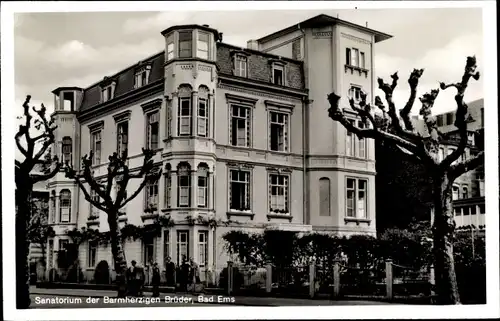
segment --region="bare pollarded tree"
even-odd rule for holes
[[[366,94],[362,93],[360,102],[358,107],[352,98],[349,100],[351,108],[355,111],[365,124],[366,129],[358,127],[347,118],[339,104],[341,97],[334,93],[328,94],[328,100],[330,104],[329,113],[330,118],[341,123],[346,129],[361,138],[370,138],[381,141],[387,144],[393,144],[411,155],[419,162],[423,164],[428,175],[432,190],[434,212],[433,235],[433,245],[437,304],[459,304],[460,301],[454,265],[453,248],[452,244],[455,227],[452,204],[452,185],[455,179],[467,172],[476,168],[484,163],[484,151],[479,152],[476,156],[464,161],[457,162],[464,153],[468,143],[466,114],[469,108],[463,99],[470,79],[479,80],[480,74],[477,70],[476,57],[467,57],[464,73],[460,82],[448,84],[440,83],[440,89],[445,90],[453,86],[457,91],[455,96],[456,106],[456,118],[454,124],[458,130],[459,140],[457,149],[443,159],[439,155],[440,146],[446,139],[445,135],[439,131],[435,117],[431,113],[435,100],[439,93],[439,89],[435,89],[419,98],[421,103],[420,114],[423,118],[427,129],[427,135],[418,132],[411,121],[410,114],[414,104],[419,80],[423,73],[424,69],[414,69],[408,80],[410,88],[410,96],[405,106],[399,110],[399,117],[393,98],[393,93],[399,78],[396,71],[392,76],[392,84],[385,83],[380,77],[378,81],[379,88],[384,92],[388,108],[387,113],[389,118],[385,120],[386,108],[378,95],[374,103],[383,113],[385,121],[379,122],[376,118],[371,106],[366,103]]]
[[[28,95],[23,104],[23,115],[19,118],[23,121],[15,135],[15,140],[17,148],[24,158],[24,160],[15,159],[16,205],[17,209],[15,217],[16,263],[16,304],[18,309],[27,309],[30,305],[29,283],[30,278],[28,254],[30,242],[26,237],[29,224],[33,218],[32,197],[33,187],[36,183],[47,180],[53,177],[59,172],[61,165],[56,157],[51,158],[50,147],[55,141],[54,131],[57,127],[53,118],[47,119],[46,107],[42,104],[39,110],[29,106],[32,97]],[[31,113],[30,109],[35,113]]]
[[[143,154],[143,163],[141,167],[138,171],[132,170],[128,167],[126,150],[120,157],[116,152],[109,156],[109,162],[107,168],[107,174],[103,183],[101,179],[95,179],[92,167],[93,152],[91,151],[88,157],[86,154],[82,159],[82,170],[78,172],[67,163],[65,169],[67,177],[75,181],[84,194],[86,200],[93,206],[107,214],[107,221],[109,226],[111,249],[115,265],[116,279],[118,286],[118,297],[124,297],[126,294],[126,279],[125,274],[127,269],[127,265],[125,255],[121,241],[121,232],[119,227],[120,209],[136,197],[149,182],[153,182],[158,180],[161,174],[161,169],[155,169],[153,158],[156,152],[142,148]],[[127,197],[127,186],[131,179],[142,179],[142,181],[137,189]],[[96,197],[92,197],[95,192]],[[116,193],[112,193],[115,189]]]

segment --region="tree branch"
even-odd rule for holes
[[[457,127],[460,136],[460,140],[457,148],[441,162],[441,167],[446,168],[459,158],[464,152],[467,145],[467,127],[466,116],[468,108],[467,104],[464,103],[464,95],[467,88],[470,77],[478,81],[480,77],[479,71],[476,71],[477,67],[476,62],[476,56],[467,57],[467,60],[461,82],[453,84],[446,84],[442,82],[440,84],[441,89],[444,90],[448,88],[453,87],[457,89],[457,94],[455,95],[455,99],[457,106],[455,123],[453,124]]]
[[[128,197],[121,205],[117,205],[119,206],[118,209],[123,208],[124,206],[138,195],[146,185],[148,182],[148,181],[147,177],[145,177],[138,188],[137,189],[130,197]]]
[[[400,110],[400,115],[405,125],[406,130],[413,132],[414,128],[409,115],[414,104],[416,96],[419,79],[422,75],[425,69],[414,69],[409,77],[408,81],[410,88],[410,96],[404,108]]]
[[[60,170],[62,166],[62,165],[58,160],[56,155],[54,158],[55,167],[49,172],[44,174],[32,174],[30,175],[33,182],[34,183],[47,180],[53,178]]]
[[[454,165],[451,166],[449,171],[448,173],[450,180],[453,180],[459,177],[463,174],[476,168],[482,165],[484,165],[484,151],[480,151],[476,156],[458,164]]]

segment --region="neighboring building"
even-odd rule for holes
[[[343,95],[341,103],[354,122],[357,116],[350,110],[346,95],[359,99],[360,90],[367,92],[369,102],[376,84],[373,69],[375,44],[392,36],[325,15],[320,15],[257,40],[248,41],[248,48],[239,48],[222,42],[222,34],[206,25],[172,26],[161,33],[165,40],[165,50],[100,81],[88,88],[62,87],[55,89],[56,149],[60,158],[79,169],[81,156],[93,150],[94,176],[106,176],[107,155],[127,149],[129,153],[129,168],[138,168],[142,162],[141,147],[159,150],[153,161],[164,170],[158,184],[150,185],[126,206],[126,222],[137,225],[146,224],[156,215],[169,215],[176,223],[174,227],[165,230],[159,238],[125,243],[127,261],[135,260],[142,264],[154,260],[162,264],[167,255],[177,264],[183,255],[194,257],[202,269],[225,265],[229,258],[224,249],[222,235],[234,228],[256,231],[272,228],[300,231],[316,231],[347,235],[360,233],[376,235],[374,143],[369,140],[360,140],[328,117],[327,94],[334,91]],[[60,173],[49,184],[51,198],[49,219],[57,234],[48,242],[49,266],[55,266],[54,252],[70,242],[64,230],[86,226],[107,231],[106,216],[90,206],[77,186]],[[112,261],[110,247],[81,244],[80,259],[87,278],[100,260]],[[213,229],[201,224],[188,225],[187,215],[207,217],[238,222]],[[128,189],[135,190],[140,182],[132,180]],[[153,208],[153,215],[144,211]]]

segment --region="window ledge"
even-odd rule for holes
[[[367,79],[369,70],[364,68],[359,67],[346,64],[345,67],[345,71],[346,73],[349,69],[353,75],[354,71],[358,71],[359,75],[365,74],[365,76]]]
[[[154,219],[159,217],[159,214],[158,213],[148,214],[150,213],[141,215],[141,219],[143,222],[149,219]]]
[[[291,222],[293,218],[293,216],[289,214],[272,213],[268,213],[270,214],[267,214],[268,221],[270,221],[272,219],[288,219],[290,223]]]
[[[253,220],[255,213],[247,211],[243,211],[231,210],[230,211],[226,213],[229,220],[231,216],[249,217]]]
[[[346,224],[350,222],[355,222],[357,226],[358,225],[361,223],[367,223],[368,227],[371,223],[371,221],[370,219],[362,218],[349,217],[345,217],[344,220]]]

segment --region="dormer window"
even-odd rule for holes
[[[113,93],[112,86],[106,86],[102,91],[102,102],[105,102],[112,99],[113,97]]]
[[[204,32],[198,32],[197,51],[197,57],[200,58],[205,59],[209,59],[209,34]]]
[[[179,58],[191,58],[192,56],[192,31],[181,31],[178,33],[179,37]]]
[[[280,63],[273,63],[272,66],[272,83],[276,85],[283,86],[285,86],[285,68],[284,64]]]
[[[146,66],[136,70],[135,77],[135,88],[139,88],[144,86],[148,84],[149,82],[149,77],[151,69],[151,66],[149,65]]]
[[[236,76],[243,77],[247,77],[247,57],[242,55],[236,55],[234,61],[234,75]]]

